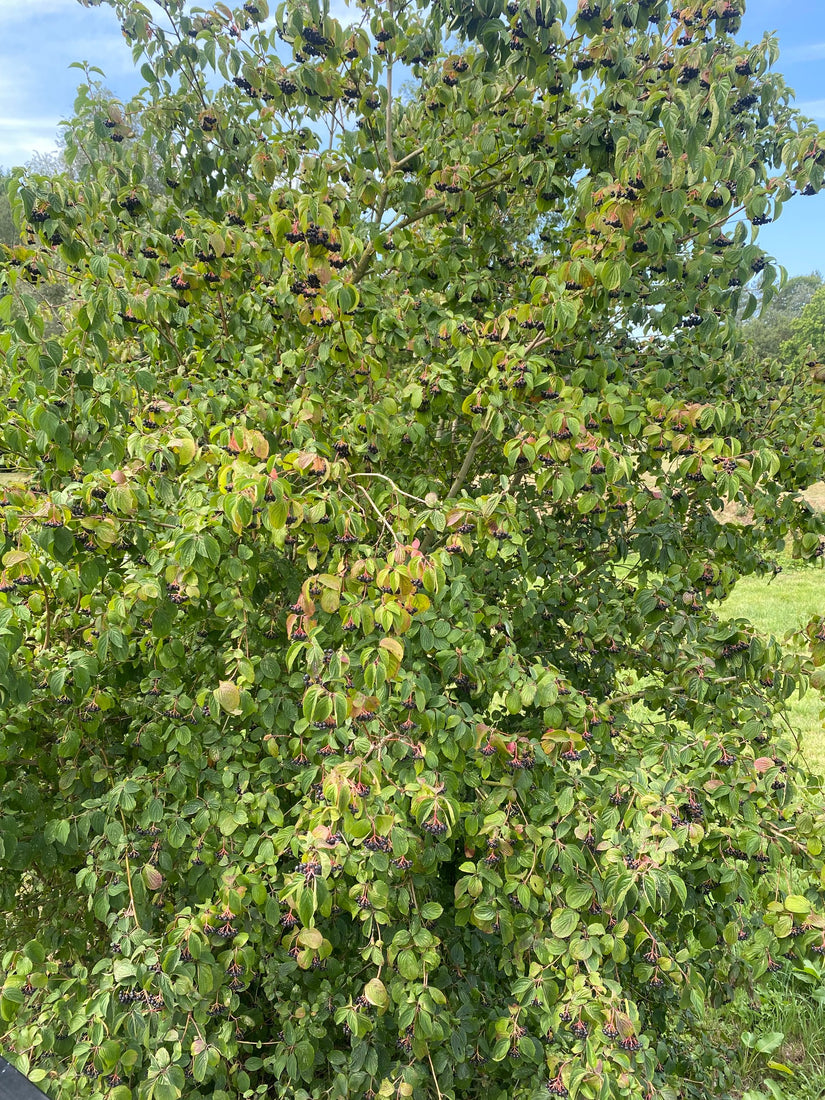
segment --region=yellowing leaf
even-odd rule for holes
[[[391,679],[396,675],[400,667],[404,652],[403,646],[396,638],[390,637],[383,637],[379,643],[379,647],[385,651],[390,655],[390,662],[387,668],[387,676]]]
[[[403,645],[397,639],[388,637],[380,639],[379,646],[393,654],[399,662],[403,659],[404,652]]]
[[[323,942],[323,938],[322,934],[318,929],[312,928],[301,929],[298,935],[298,942],[302,946],[316,950],[320,947]]]
[[[163,876],[155,867],[150,864],[146,864],[142,869],[141,876],[147,888],[151,891],[156,891],[160,889],[164,881]]]
[[[788,895],[785,900],[785,908],[792,913],[802,915],[807,915],[811,910],[811,905],[805,897],[800,895]]]
[[[198,450],[197,445],[191,437],[181,437],[170,440],[169,444],[169,448],[175,452],[181,465],[186,465],[192,461],[196,455]]]
[[[377,1007],[385,1007],[388,1002],[388,994],[386,988],[381,980],[377,978],[373,978],[365,985],[364,994],[369,1003]]]
[[[338,592],[331,589],[326,589],[321,593],[320,602],[322,609],[329,613],[333,613],[337,611],[340,605],[340,596]]]
[[[240,703],[240,692],[236,685],[231,681],[221,681],[213,693],[215,698],[223,710],[231,714],[236,715],[241,712]]]

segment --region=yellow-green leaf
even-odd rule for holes
[[[213,692],[215,699],[223,710],[230,714],[236,715],[241,712],[240,701],[240,692],[236,685],[231,681],[220,681],[219,686]]]

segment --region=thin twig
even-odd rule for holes
[[[51,605],[46,585],[41,580],[41,586],[44,596],[46,619],[43,646],[43,650],[48,650],[50,645],[51,635],[52,614]]]
[[[471,442],[464,460],[447,494],[448,498],[456,496],[465,483],[476,455],[482,443],[488,435],[486,419],[485,423],[480,426]]]
[[[386,88],[387,90],[387,100],[385,116],[385,139],[390,171],[392,170],[395,164],[395,158],[393,145],[392,122],[392,108],[393,104],[392,91],[392,81],[393,69],[392,60],[389,60],[387,66]],[[393,10],[391,1],[388,5],[389,16],[393,18]]]
[[[420,146],[412,151],[396,162],[395,161],[394,168],[396,170],[400,170],[407,164],[425,152],[425,146]]]
[[[356,487],[366,498],[378,516],[383,525],[385,526],[392,536],[396,545],[401,545],[401,541],[398,537],[389,523],[381,511],[375,503],[367,491],[363,486],[356,485]]]
[[[140,929],[141,925],[138,919],[136,906],[133,892],[130,865],[127,844],[127,850],[124,854],[128,889],[130,900],[131,913],[136,926]],[[123,813],[120,812],[121,821],[126,835],[128,838],[128,831]]]
[[[682,245],[692,240],[703,233],[708,232],[723,225],[728,221],[739,213],[745,210],[747,204],[742,204],[737,208],[715,221],[705,226],[701,227],[694,232],[678,240],[677,244]]]
[[[222,292],[218,289],[217,297],[224,336],[229,339],[229,333],[225,311]]]
[[[388,482],[396,492],[403,496],[429,507],[428,501],[408,493],[400,489],[394,481],[386,475],[375,472],[356,472],[349,475],[350,478],[361,477],[366,477],[379,478]]]
[[[456,476],[447,494],[447,499],[456,496],[465,483],[476,455],[481,445],[488,436],[488,427],[489,413],[484,422],[477,431],[468,449],[461,467]],[[420,545],[421,552],[425,554],[431,545],[435,536],[431,528],[426,534]]]
[[[427,1052],[427,1056],[436,1089],[438,1100],[443,1100],[442,1094],[429,1050]]]

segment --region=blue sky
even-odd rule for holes
[[[68,67],[72,61],[86,60],[106,71],[106,83],[118,97],[126,99],[138,89],[141,83],[111,7],[84,8],[75,0],[0,0],[0,167],[24,163],[35,153],[53,150],[60,119],[69,116],[80,73]],[[765,31],[777,31],[782,52],[778,67],[797,94],[797,105],[825,130],[825,0],[748,0],[741,38],[758,41]],[[820,269],[825,275],[825,192],[814,198],[799,198],[788,204],[779,221],[762,229],[759,242],[793,275]],[[341,0],[335,0],[334,8],[341,9]]]

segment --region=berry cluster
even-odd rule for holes
[[[731,107],[731,113],[735,115],[742,113],[757,103],[759,97],[753,93],[748,93],[737,100]]]
[[[139,1004],[152,1010],[157,1011],[163,1008],[165,1002],[161,994],[151,994],[143,990],[136,988],[124,988],[118,991],[118,999],[122,1005]]]
[[[308,56],[323,56],[332,44],[331,42],[316,26],[310,25],[311,26],[302,27],[300,33],[304,41],[303,52]]]
[[[432,816],[422,823],[421,828],[435,837],[443,835],[447,832],[447,825],[439,819],[435,811]]]
[[[373,852],[390,852],[392,848],[389,837],[379,836],[374,833],[364,841],[364,847]]]

